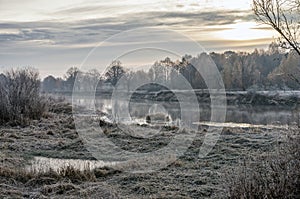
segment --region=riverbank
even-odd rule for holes
[[[227,91],[224,93],[220,91],[215,90],[213,96],[214,98],[222,97],[226,96],[227,105],[253,105],[257,106],[261,105],[266,106],[270,105],[283,106],[295,106],[299,105],[300,97],[300,90],[283,91],[279,90],[269,91]],[[163,90],[155,91],[137,90],[133,92],[127,91],[119,91],[117,96],[125,97],[130,94],[132,101],[146,101],[144,100],[163,102],[177,102],[179,98],[184,98],[182,99],[188,100],[190,96],[194,95],[198,98],[198,103],[202,104],[205,103],[211,103],[211,95],[209,90],[201,89],[195,89],[191,91],[183,90]],[[111,99],[113,93],[118,91],[95,92],[91,91],[92,92],[76,92],[76,97],[80,96],[84,96],[88,98],[88,96],[97,98],[106,99]],[[72,92],[58,92],[51,95],[58,96],[63,96],[67,98],[72,98]]]

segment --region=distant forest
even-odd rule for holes
[[[113,61],[104,73],[100,74],[96,69],[84,72],[75,67],[71,67],[67,72],[63,78],[58,78],[51,76],[46,77],[42,82],[42,91],[47,92],[72,92],[76,77],[79,75],[76,86],[85,91],[95,90],[93,85],[97,85],[97,90],[108,90],[113,88],[121,77],[124,77],[125,81],[124,89],[139,85],[145,78],[151,81],[160,82],[173,88],[180,89],[180,85],[176,85],[178,76],[183,76],[191,85],[195,89],[207,89],[206,85],[202,77],[190,62],[209,56],[214,61],[222,76],[226,90],[300,90],[300,57],[292,51],[288,53],[280,49],[277,44],[272,43],[267,50],[259,50],[255,49],[252,53],[227,51],[223,53],[217,53],[213,52],[208,54],[204,53],[200,54],[196,57],[188,55],[183,56],[181,60],[172,60],[168,57],[160,61],[156,61],[148,70],[133,71],[129,71],[124,67],[120,61]]]

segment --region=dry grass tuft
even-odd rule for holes
[[[71,182],[76,183],[87,181],[89,182],[93,182],[96,180],[96,176],[95,175],[94,170],[85,169],[82,171],[78,170],[71,166],[68,166],[58,171],[59,176],[65,179],[69,179]]]
[[[92,170],[88,168],[84,169],[85,170],[80,170],[71,166],[67,166],[56,171],[52,169],[48,169],[47,171],[42,171],[30,170],[30,171],[23,169],[14,169],[6,167],[0,167],[0,178],[8,181],[11,179],[22,183],[31,186],[42,184],[52,184],[61,180],[66,180],[73,183],[90,182],[96,182],[97,178],[101,178],[120,173],[121,171],[109,167],[97,168]]]
[[[79,189],[76,185],[69,183],[56,183],[58,184],[45,185],[42,189],[41,193],[45,195],[58,195],[67,194],[69,192],[73,192],[75,191],[79,192],[80,188]]]

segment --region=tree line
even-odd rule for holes
[[[221,53],[202,53],[195,57],[188,55],[183,56],[180,60],[172,60],[168,57],[163,60],[157,61],[149,68],[145,70],[132,71],[125,68],[119,60],[113,61],[107,68],[102,75],[98,70],[94,69],[85,72],[75,67],[71,67],[66,73],[64,78],[56,78],[52,76],[46,77],[42,82],[42,90],[45,92],[71,92],[75,85],[77,90],[90,91],[96,89],[100,90],[111,89],[118,84],[118,82],[122,77],[121,85],[124,89],[128,89],[141,85],[146,79],[150,81],[165,85],[171,88],[177,89],[181,89],[179,78],[184,77],[194,89],[206,89],[207,87],[203,78],[197,70],[191,63],[202,59],[208,56],[215,63],[222,76],[226,90],[280,90],[299,89],[300,75],[300,58],[294,50],[287,53],[280,48],[276,43],[272,43],[267,50],[259,50],[255,49],[252,53],[228,51]],[[74,85],[77,76],[77,84]]]

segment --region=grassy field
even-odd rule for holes
[[[26,169],[33,163],[34,157],[65,159],[96,160],[86,148],[76,130],[69,107],[65,105],[59,105],[40,120],[34,120],[29,126],[21,127],[14,127],[4,126],[0,127],[1,154],[0,159],[0,198],[7,198],[130,198],[224,198],[233,197],[229,184],[235,182],[239,170],[248,161],[263,156],[273,154],[289,139],[289,135],[297,133],[298,129],[294,127],[289,127],[278,129],[250,128],[224,128],[218,142],[211,152],[204,158],[198,158],[198,151],[208,130],[204,127],[200,128],[192,144],[184,154],[169,165],[157,171],[149,173],[137,173],[127,172],[132,165],[115,165],[96,168],[87,167],[83,169],[79,169],[71,165],[62,166],[59,170],[53,168],[49,165],[44,165],[39,169]],[[115,125],[106,125],[105,130],[107,136],[117,145],[126,150],[138,152],[144,152],[156,150],[168,144],[176,132],[176,127],[166,127],[156,136],[143,140],[125,134]],[[142,128],[146,131],[154,127],[133,125],[132,128]]]

